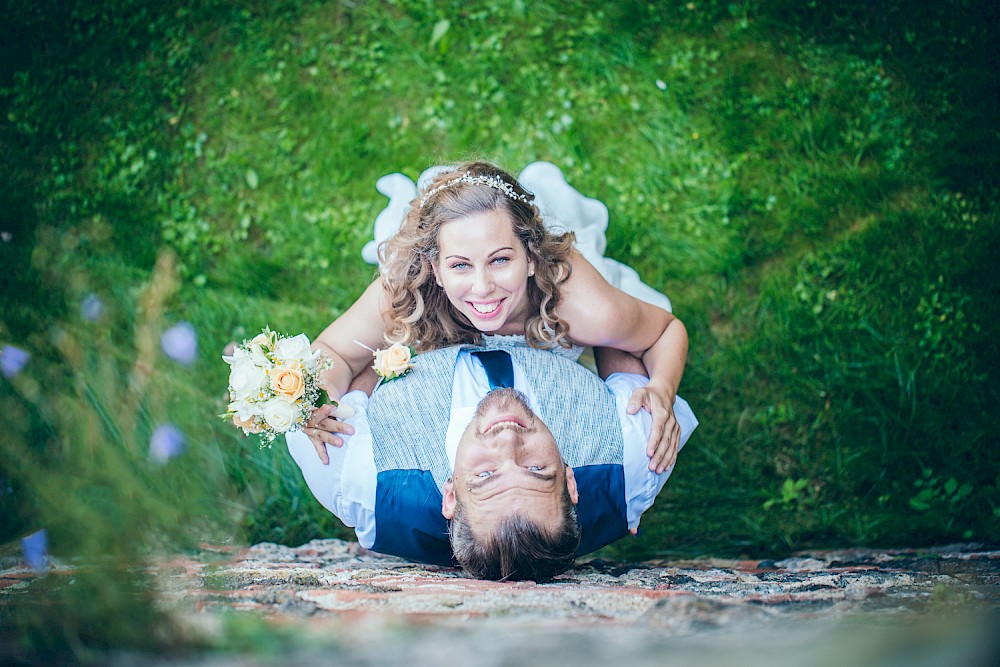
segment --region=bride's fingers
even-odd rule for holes
[[[674,465],[678,451],[680,431],[679,426],[676,421],[672,421],[664,430],[661,441],[658,446],[656,454],[651,461],[650,469],[654,470],[653,464],[655,461],[655,471],[659,474]]]
[[[331,411],[330,416],[342,420],[346,420],[351,418],[355,412],[354,408],[349,405],[342,403],[340,403]]]
[[[339,418],[347,418],[340,416],[348,411],[353,415],[353,411],[349,406],[327,403],[320,406],[313,411],[310,417],[309,424],[314,426],[328,418],[334,419]]]
[[[311,442],[316,450],[317,454],[323,465],[329,465],[329,457],[324,443],[316,437],[314,437],[310,431],[315,431],[315,429],[310,429],[307,433]]]
[[[650,400],[643,406],[651,413],[651,423],[650,434],[647,443],[647,456],[654,460],[656,454],[663,446],[663,441],[665,437],[665,431],[669,416],[663,409],[661,403],[653,396],[649,396]],[[651,461],[651,470],[655,469]]]
[[[318,423],[331,416],[338,406],[328,403],[317,408],[312,414],[310,418],[310,424]]]
[[[649,469],[659,474],[671,466],[676,453],[677,431],[677,424],[671,412],[663,412],[658,428],[654,426],[651,437],[655,435],[657,439],[649,444],[647,452],[650,457]]]
[[[341,428],[335,428],[333,429],[321,427],[313,427],[307,431],[311,439],[320,441],[338,448],[344,446],[344,441],[335,434],[341,432],[347,433]]]
[[[343,433],[347,435],[354,435],[354,429],[351,425],[332,417],[328,417],[317,423],[317,425],[320,429],[328,431],[332,433]]]

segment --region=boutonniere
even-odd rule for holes
[[[358,344],[372,352],[374,357],[373,370],[385,381],[390,381],[403,376],[410,372],[414,366],[413,359],[417,356],[412,347],[396,343],[384,349],[373,350],[358,341],[354,341]]]

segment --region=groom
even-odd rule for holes
[[[651,505],[671,470],[658,474],[649,470],[646,446],[650,424],[648,413],[627,414],[628,397],[647,380],[637,374],[614,373],[605,382],[578,364],[549,351],[513,346],[495,351],[453,347],[420,354],[411,373],[379,386],[370,399],[357,391],[341,399],[357,411],[350,420],[354,433],[342,448],[327,447],[330,465],[321,464],[309,439],[301,433],[288,434],[288,446],[316,498],[356,532],[363,547],[413,560],[449,565],[457,562],[476,577],[547,580],[568,569],[575,557],[595,550],[638,528],[639,516]],[[684,443],[698,422],[682,398],[674,405]],[[632,370],[642,370],[639,361],[620,352],[620,360],[634,359]]]

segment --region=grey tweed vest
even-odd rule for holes
[[[451,473],[445,443],[450,417],[455,366],[460,347],[454,346],[420,354],[415,359],[414,369],[404,376],[380,385],[373,394],[368,409],[377,472],[404,469],[430,471],[439,491]],[[535,394],[538,414],[553,434],[563,458],[572,467],[601,464],[623,464],[623,439],[614,397],[604,383],[593,373],[575,362],[547,351],[505,341],[488,347],[507,350],[524,372]],[[462,346],[472,351],[486,347]]]

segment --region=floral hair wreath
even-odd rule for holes
[[[514,200],[518,200],[529,204],[534,195],[527,195],[516,192],[513,186],[499,177],[494,175],[491,176],[473,175],[467,172],[461,176],[448,182],[431,189],[424,193],[420,201],[421,208],[434,194],[460,183],[465,183],[477,185],[485,185],[501,192],[509,198]]]

